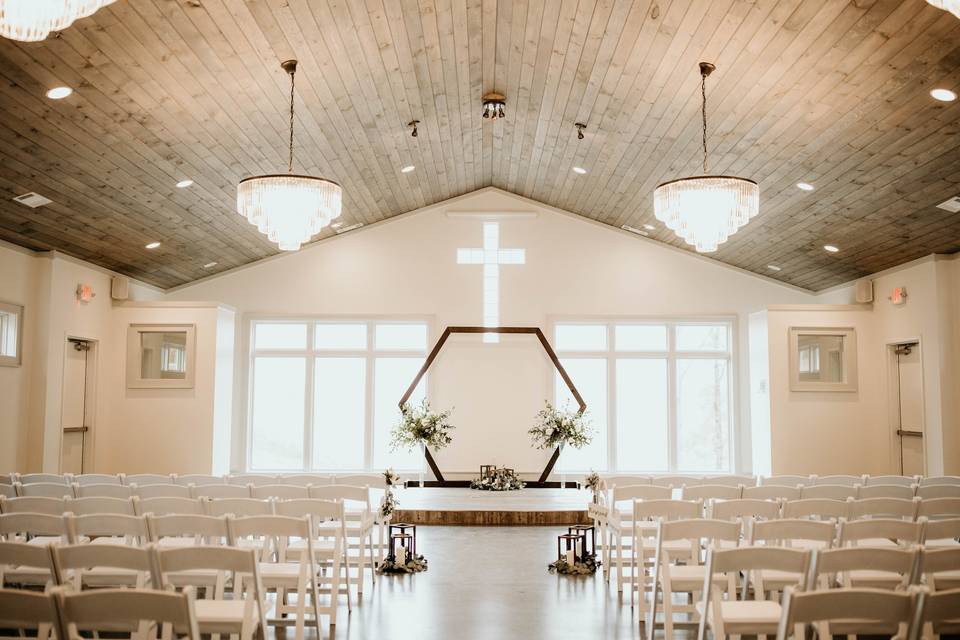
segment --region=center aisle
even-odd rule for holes
[[[335,639],[374,640],[465,640],[495,638],[499,640],[540,640],[568,638],[639,638],[638,621],[628,605],[618,605],[615,586],[604,584],[600,571],[589,577],[566,577],[548,573],[547,565],[556,558],[556,536],[566,530],[561,527],[425,527],[418,527],[418,549],[429,561],[429,571],[412,576],[381,576],[370,594],[366,594],[348,619],[344,608],[335,633]]]

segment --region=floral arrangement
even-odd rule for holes
[[[585,479],[584,483],[587,488],[596,496],[599,492],[601,483],[601,479],[598,473],[592,470],[591,472]]]
[[[588,417],[584,414],[570,410],[567,406],[560,410],[546,401],[545,406],[537,415],[535,426],[528,431],[533,441],[534,446],[539,449],[550,449],[567,445],[579,449],[589,444],[593,437],[593,430]]]
[[[405,562],[399,560],[393,556],[389,556],[380,563],[377,568],[378,573],[385,574],[411,574],[426,571],[428,567],[426,559],[421,555],[411,555],[407,557]]]
[[[551,573],[555,573],[566,575],[591,575],[596,573],[600,563],[596,558],[595,554],[588,554],[582,558],[577,560],[573,565],[569,564],[564,557],[548,565],[548,569]]]
[[[387,468],[383,473],[385,483],[387,487],[392,487],[397,485],[400,481],[400,476],[391,468]]]
[[[448,420],[453,410],[447,410],[437,413],[431,412],[429,403],[425,399],[417,408],[406,404],[402,408],[401,420],[395,425],[391,433],[391,450],[412,449],[420,445],[425,445],[436,450],[444,448],[452,442],[452,438],[449,432],[455,428]]]
[[[398,502],[395,497],[391,488],[388,487],[387,491],[381,501],[380,508],[380,514],[381,520],[386,520],[390,518],[396,509]]]
[[[493,470],[490,474],[471,481],[470,489],[494,491],[507,491],[524,489],[525,485],[512,469],[502,468]]]

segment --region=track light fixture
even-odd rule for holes
[[[411,136],[415,138],[418,136],[418,130],[417,126],[420,121],[418,120],[413,120],[406,125],[411,128]]]
[[[577,136],[578,140],[584,139],[583,130],[586,128],[587,124],[576,122],[575,126],[577,130]]]

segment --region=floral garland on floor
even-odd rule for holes
[[[600,564],[595,554],[588,554],[582,558],[579,559],[572,565],[567,562],[565,558],[559,559],[548,565],[548,570],[552,573],[556,573],[564,575],[590,575],[595,574]]]
[[[387,557],[377,568],[378,573],[385,574],[410,574],[422,572],[428,570],[427,561],[422,555],[413,556],[409,555],[405,562],[399,561],[393,557]]]
[[[523,489],[526,485],[512,469],[502,468],[493,470],[490,474],[476,479],[471,482],[470,488],[477,490],[500,491],[510,491]]]
[[[573,411],[566,406],[562,409],[557,408],[547,401],[545,407],[536,416],[537,423],[527,431],[537,449],[551,449],[568,445],[576,449],[580,449],[590,444],[593,437],[593,430],[589,417],[577,411]]]
[[[409,574],[427,571],[427,561],[423,555],[406,555],[404,561],[400,561],[394,556],[389,556],[377,565],[377,572],[381,574]],[[401,483],[401,478],[392,468],[388,468],[383,473],[385,484],[385,494],[380,506],[380,515],[382,520],[387,520],[393,515],[399,502],[394,496],[393,488]]]

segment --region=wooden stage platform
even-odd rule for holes
[[[397,492],[396,496],[399,502],[393,521],[429,525],[474,526],[542,526],[584,524],[589,522],[586,512],[586,506],[590,499],[589,490],[567,489],[525,489],[517,491],[497,492],[474,490],[466,488],[427,488],[406,488]]]

